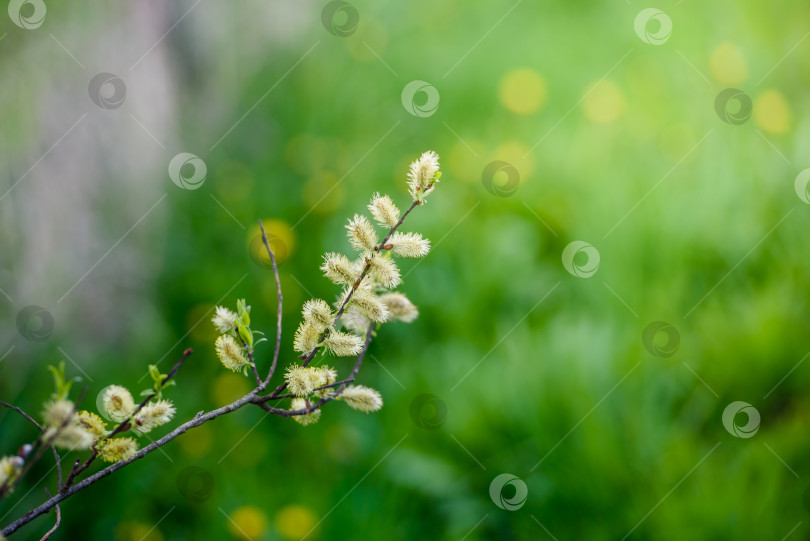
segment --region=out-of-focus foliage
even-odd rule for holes
[[[646,44],[633,31],[640,5],[620,2],[352,2],[360,17],[356,31],[342,38],[325,30],[320,3],[179,4],[164,14],[155,1],[96,12],[89,5],[49,3],[46,23],[34,32],[0,23],[0,63],[3,67],[2,194],[83,114],[89,114],[75,132],[87,143],[66,154],[56,149],[0,203],[1,285],[13,301],[1,297],[0,397],[36,413],[51,392],[47,365],[69,357],[68,375],[85,375],[89,403],[109,383],[137,386],[150,363],[166,371],[187,346],[196,350],[165,394],[177,403],[177,422],[236,398],[248,390],[247,378],[224,371],[214,355],[210,309],[248,297],[253,328],[273,333],[275,287],[262,259],[256,219],[263,219],[279,256],[285,319],[281,367],[295,360],[291,345],[301,303],[312,296],[333,299],[338,291],[317,271],[323,252],[346,249],[343,223],[380,190],[405,207],[407,164],[428,148],[440,154],[444,176],[427,204],[414,211],[407,227],[431,237],[433,250],[424,261],[403,261],[404,290],[421,311],[415,323],[384,325],[357,380],[382,391],[386,406],[369,416],[335,403],[325,408],[319,424],[306,427],[250,409],[204,425],[62,504],[63,524],[55,539],[179,540],[184,539],[544,539],[620,539],[635,527],[630,539],[780,539],[801,522],[792,539],[807,536],[808,370],[807,243],[810,209],[794,192],[794,178],[810,163],[802,151],[810,144],[807,93],[810,6],[802,2],[664,3],[674,29],[664,45]],[[116,110],[101,110],[86,97],[87,82],[99,71],[118,73],[127,83],[126,103]],[[180,151],[203,158],[208,177],[198,190],[182,191],[166,176],[167,163]],[[762,424],[753,438],[735,438],[722,426],[722,410],[738,399],[758,408]],[[507,471],[527,483],[527,502],[515,512],[498,508],[490,497],[490,482]],[[40,304],[54,314],[55,329],[45,341],[24,340],[16,329],[20,309]],[[0,503],[2,526],[45,497],[37,482],[50,468],[45,459],[15,491],[22,504]],[[575,278],[561,263],[564,247],[579,239],[598,249],[600,266],[590,278]],[[435,114],[415,117],[402,106],[402,90],[413,79],[429,82],[441,97]],[[723,122],[715,111],[715,97],[731,86],[752,98],[752,117],[739,126]],[[643,332],[652,321],[669,322],[679,336],[673,356],[657,357],[644,347]],[[488,192],[481,174],[496,159],[513,165],[520,180],[508,198]],[[0,454],[9,454],[36,434],[11,412],[2,412]],[[60,296],[165,193],[167,198],[60,303]],[[65,241],[40,246],[26,231],[57,230],[69,219]],[[59,119],[45,122],[37,112],[45,98],[58,104]],[[53,517],[26,526],[18,538],[40,538]],[[69,198],[53,201],[61,171],[82,181],[62,186]],[[257,346],[257,365],[267,366],[273,346]],[[488,187],[502,195],[508,171],[502,171]],[[159,21],[144,31],[130,11]],[[38,288],[16,289],[25,276],[35,276]],[[118,40],[142,32],[127,48]]]

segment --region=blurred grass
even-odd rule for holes
[[[806,116],[807,42],[779,61],[805,35],[808,5],[795,1],[725,5],[666,2],[659,7],[673,18],[674,34],[664,46],[645,45],[632,31],[638,6],[591,2],[521,3],[497,25],[513,3],[473,7],[458,1],[382,5],[356,1],[361,26],[351,37],[337,39],[320,26],[320,4],[306,6],[306,31],[239,64],[241,47],[258,37],[247,12],[234,14],[233,25],[251,28],[220,48],[192,32],[207,20],[203,4],[172,34],[180,139],[204,158],[210,175],[200,191],[169,190],[166,228],[148,235],[161,264],[146,286],[151,317],[127,320],[125,305],[112,314],[131,330],[85,367],[93,374],[88,401],[109,382],[131,386],[176,341],[160,366],[169,366],[186,346],[196,349],[171,393],[182,419],[225,403],[246,390],[245,380],[223,373],[216,361],[207,310],[238,282],[222,303],[248,298],[256,327],[273,330],[275,307],[271,275],[249,255],[257,219],[269,220],[288,253],[280,268],[285,297],[284,364],[295,359],[290,347],[301,304],[310,294],[332,300],[337,291],[317,271],[322,252],[347,249],[342,224],[378,190],[404,205],[406,165],[428,147],[441,154],[444,174],[435,195],[406,224],[434,240],[434,250],[423,263],[403,262],[404,290],[422,311],[414,324],[384,326],[359,379],[383,392],[386,407],[370,417],[330,404],[318,425],[306,428],[249,409],[205,425],[63,504],[62,539],[226,539],[236,534],[229,514],[257,539],[298,539],[317,524],[309,539],[493,539],[544,538],[538,519],[557,539],[619,539],[640,521],[632,539],[780,539],[805,518],[808,371],[803,363],[765,399],[765,395],[807,354],[806,258],[803,241],[810,217],[792,189],[810,133]],[[0,369],[3,399],[20,389],[11,368],[25,374],[25,391],[15,402],[35,412],[48,394],[44,367],[66,351],[81,351],[94,334],[77,318],[42,345],[17,340],[15,352]],[[416,78],[433,83],[442,95],[437,113],[425,119],[408,115],[399,101],[403,85]],[[489,483],[503,471],[517,475],[529,485],[528,503],[515,513],[499,509],[489,500]],[[714,98],[725,87],[743,88],[754,101],[754,114],[744,126],[725,125],[714,112]],[[755,438],[735,439],[722,428],[721,411],[733,400],[750,401],[763,417]],[[585,240],[598,248],[602,262],[595,276],[582,280],[565,273],[559,255],[572,240]],[[671,322],[680,332],[680,348],[671,359],[653,358],[641,344],[642,330],[656,320]],[[481,170],[495,159],[511,162],[521,174],[518,191],[510,198],[494,197],[482,187]],[[435,394],[447,405],[447,421],[435,432],[417,426],[408,409],[419,393]],[[209,471],[216,486],[209,499],[195,504],[178,491],[177,474],[188,465]],[[1,414],[3,454],[33,435],[9,414]],[[29,103],[3,129],[2,144],[15,149]],[[69,35],[84,11],[77,5],[52,18],[54,27]],[[317,41],[319,45],[264,100],[256,101]],[[43,497],[21,485],[22,503],[2,523]],[[253,104],[255,108],[210,154],[203,153]],[[41,519],[18,536],[35,539],[49,527]],[[14,48],[3,51],[3,65],[14,66]],[[519,69],[531,75],[512,84],[509,76]],[[8,21],[9,41],[21,39]],[[210,200],[213,194],[234,218]],[[48,471],[43,463],[30,479]]]

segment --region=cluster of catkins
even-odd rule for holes
[[[352,258],[340,253],[327,253],[320,268],[329,280],[344,288],[333,306],[321,299],[312,299],[303,304],[303,319],[296,331],[293,346],[308,366],[295,364],[288,367],[285,374],[286,387],[294,397],[289,411],[300,411],[312,406],[311,400],[333,396],[338,378],[337,370],[329,366],[309,366],[318,350],[340,357],[359,355],[363,349],[365,337],[371,326],[394,320],[412,322],[418,315],[417,309],[405,295],[393,291],[402,281],[401,274],[392,256],[415,258],[424,257],[430,251],[430,242],[417,233],[404,233],[397,231],[405,216],[387,195],[374,194],[368,208],[373,219],[385,232],[381,239],[371,221],[365,216],[356,214],[346,226],[350,244],[357,252]],[[215,347],[219,359],[226,368],[247,374],[247,368],[252,365],[253,334],[257,332],[250,329],[249,308],[241,299],[237,304],[237,313],[219,305],[211,322],[221,334],[216,340]],[[413,203],[406,213],[416,206],[424,203],[426,197],[434,188],[440,177],[438,155],[430,150],[411,164],[407,182]],[[366,412],[379,411],[383,403],[380,392],[361,385],[349,385],[336,397],[355,409]],[[319,419],[321,412],[317,409],[305,414],[292,416],[301,425],[312,424]]]
[[[55,396],[45,404],[42,418],[44,422],[41,443],[45,445],[51,445],[71,451],[93,449],[101,459],[112,463],[132,457],[138,451],[138,443],[134,438],[122,436],[110,437],[112,430],[108,430],[106,422],[97,414],[86,410],[76,411],[75,403],[63,397]],[[110,384],[99,397],[100,414],[117,425],[127,423],[125,427],[139,435],[147,432],[170,421],[175,413],[175,408],[169,400],[161,399],[148,402],[138,411],[131,393],[124,387]],[[10,484],[21,472],[27,454],[32,446],[24,446],[20,455],[0,458],[0,487]]]
[[[392,291],[403,281],[393,257],[420,258],[430,251],[430,242],[417,233],[396,231],[402,221],[401,212],[388,195],[374,194],[368,208],[375,223],[385,231],[381,239],[371,221],[364,215],[355,214],[346,227],[350,244],[357,253],[353,258],[340,253],[326,252],[321,269],[330,282],[344,287],[333,307],[320,298],[306,301],[302,310],[303,319],[295,333],[294,348],[307,360],[319,347],[336,356],[356,356],[363,350],[365,336],[372,325],[394,320],[412,322],[418,315],[417,309],[404,294]],[[287,389],[297,397],[292,400],[291,410],[300,410],[310,406],[309,396],[324,397],[333,392],[332,388],[320,389],[337,381],[337,372],[329,366],[301,366],[294,364],[286,370]],[[440,176],[438,156],[429,150],[411,164],[408,176],[409,191],[415,205],[424,203],[424,197],[432,191]],[[360,385],[348,385],[338,397],[356,410],[367,412],[380,410],[383,403],[379,391]],[[309,414],[294,417],[300,424],[309,424],[318,420],[321,410],[315,410]]]

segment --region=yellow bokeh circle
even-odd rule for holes
[[[229,516],[228,525],[228,530],[234,538],[251,541],[261,538],[265,533],[268,527],[268,521],[263,511],[255,506],[243,506],[233,511]]]
[[[317,520],[313,512],[304,506],[292,504],[284,507],[279,510],[275,517],[275,527],[284,539],[294,540],[298,540],[309,534],[316,524]]]
[[[766,132],[774,134],[783,134],[790,130],[792,123],[792,111],[785,97],[777,90],[770,89],[763,92],[755,98],[753,105],[753,118],[756,125],[761,129]]]
[[[269,220],[262,220],[262,224],[265,230],[270,247],[274,254],[277,264],[279,264],[286,260],[295,248],[295,236],[291,228],[285,221],[271,219]],[[249,228],[247,239],[249,252],[252,259],[260,265],[266,268],[271,268],[271,261],[263,241],[261,232],[258,223]]]
[[[501,81],[499,87],[499,98],[501,103],[507,110],[519,114],[533,114],[542,108],[546,101],[547,95],[547,86],[543,77],[535,71],[529,68],[517,68],[508,72]]]
[[[737,85],[742,83],[748,78],[748,70],[745,58],[741,50],[731,43],[725,42],[717,46],[711,54],[709,59],[710,69],[713,77],[720,83],[724,85]]]
[[[592,122],[598,124],[613,122],[621,116],[625,108],[625,100],[621,91],[617,85],[609,80],[604,80],[594,84],[587,90],[582,103],[583,111],[586,117]]]

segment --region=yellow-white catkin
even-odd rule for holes
[[[401,274],[395,262],[389,257],[384,256],[373,251],[365,255],[365,260],[368,262],[371,276],[384,287],[389,289],[395,287],[401,283]]]
[[[221,306],[216,306],[216,312],[212,319],[212,322],[219,333],[222,334],[226,333],[236,328],[238,319],[237,314],[226,308]]]
[[[148,433],[153,429],[170,421],[174,416],[176,409],[170,401],[161,399],[147,404],[133,417],[133,426],[136,431],[140,433]]]
[[[338,375],[337,370],[331,367],[325,365],[319,368],[321,374],[323,378],[323,382],[319,387],[336,383]],[[331,396],[335,391],[334,386],[329,388],[321,389],[317,390],[317,394],[321,397]]]
[[[304,320],[299,325],[296,331],[293,344],[295,351],[307,354],[313,350],[318,345],[322,331],[321,329],[310,321]]]
[[[98,446],[99,457],[106,462],[114,463],[122,460],[126,460],[134,456],[138,449],[138,444],[132,437],[118,437],[106,440]]]
[[[346,226],[350,243],[353,247],[359,250],[364,250],[368,251],[374,248],[377,242],[377,236],[373,226],[364,215],[355,214],[353,219],[349,220],[349,224]]]
[[[43,417],[46,427],[58,428],[68,423],[73,419],[75,407],[71,401],[67,400],[57,400],[46,402]]]
[[[402,257],[415,258],[424,257],[430,251],[430,240],[423,238],[419,233],[404,233],[396,232],[391,237],[388,242],[392,246],[391,251],[396,255]]]
[[[80,425],[97,439],[105,435],[107,431],[105,422],[96,414],[88,411],[81,411],[78,415],[78,421]]]
[[[440,177],[439,164],[439,157],[434,151],[427,151],[420,156],[420,158],[411,163],[408,178],[409,192],[414,201],[420,201],[433,190]]]
[[[75,406],[69,400],[57,400],[46,403],[43,418],[45,422],[45,432],[43,436],[43,440],[61,448],[72,450],[89,449],[97,438],[79,422],[79,417],[75,412]]]
[[[330,385],[336,383],[338,374],[337,370],[329,366],[325,365],[319,368],[322,372],[325,379],[324,385]]]
[[[418,317],[418,310],[406,296],[400,293],[394,292],[386,293],[380,296],[380,300],[387,308],[390,314],[390,318],[396,320],[410,323]]]
[[[333,354],[337,356],[353,356],[359,354],[363,347],[363,339],[357,335],[338,331],[333,331],[324,339],[324,346]]]
[[[357,267],[354,262],[350,261],[345,255],[332,252],[324,254],[324,262],[320,268],[324,273],[325,277],[335,284],[342,285],[352,285],[359,277],[361,271]]]
[[[349,306],[344,312],[341,317],[342,328],[361,335],[365,335],[368,329],[370,323],[369,319],[360,313],[356,307]]]
[[[363,316],[377,323],[385,322],[389,316],[388,310],[378,297],[370,288],[363,287],[359,287],[354,292],[349,303]],[[345,292],[344,297],[349,292]]]
[[[321,332],[327,328],[332,326],[334,318],[331,308],[326,301],[319,299],[312,299],[304,303],[302,310],[302,314],[305,320],[313,324]]]
[[[350,385],[342,392],[341,397],[349,406],[356,410],[365,412],[367,413],[377,411],[383,406],[383,400],[381,394],[377,391],[371,388],[360,385]]]
[[[0,459],[0,487],[3,487],[14,481],[21,472],[24,464],[23,458],[16,456],[5,456]]]
[[[230,335],[222,335],[215,340],[215,350],[222,364],[227,368],[235,372],[241,370],[249,363],[248,359],[245,355],[243,347]]]
[[[135,408],[135,404],[131,393],[124,387],[117,385],[110,385],[104,390],[103,401],[104,412],[109,419],[119,423],[124,421],[131,415]]]
[[[375,193],[372,197],[371,203],[367,206],[374,219],[382,226],[391,228],[396,225],[400,218],[400,212],[399,210],[388,195],[382,195]]]
[[[294,395],[298,397],[304,397],[312,393],[316,388],[326,384],[326,376],[319,367],[303,367],[297,364],[293,364],[288,367],[285,374],[285,378],[288,390]]]
[[[307,414],[292,416],[293,420],[303,426],[313,424],[319,420],[321,413],[321,409],[317,409]],[[305,410],[310,404],[303,398],[293,398],[291,402],[291,406],[289,411]]]

